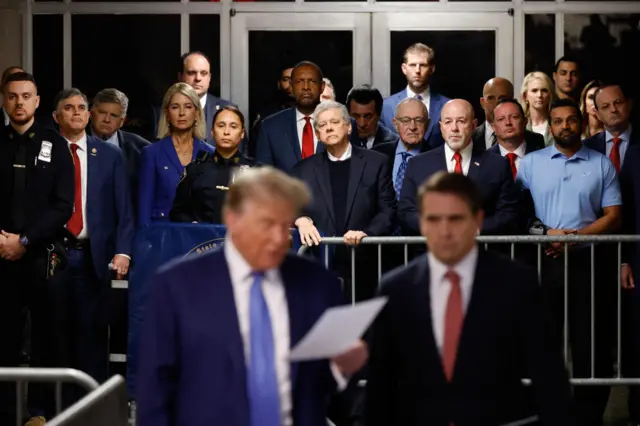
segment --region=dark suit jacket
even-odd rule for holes
[[[430,293],[430,273],[426,254],[417,258],[407,267],[398,269],[383,277],[381,293],[390,299],[374,323],[370,348],[369,373],[364,424],[371,426],[401,425],[406,426],[428,425],[433,426],[496,426],[519,420],[532,414],[527,390],[520,380],[525,377],[532,378],[535,409],[544,425],[573,425],[571,410],[571,392],[560,349],[554,346],[551,326],[546,316],[538,283],[534,271],[493,253],[480,250],[471,297],[464,317],[452,383],[446,380],[439,351],[433,332]]]
[[[430,123],[424,137],[430,147],[435,148],[444,144],[444,141],[441,132],[439,123],[441,116],[443,105],[451,99],[438,93],[431,91],[429,109]],[[381,121],[388,129],[394,131],[393,120],[396,106],[408,96],[406,88],[401,91],[390,96],[384,100]]]
[[[379,122],[378,128],[374,137],[372,149],[380,145],[387,143],[396,141],[398,139],[398,135],[393,132],[380,123]],[[356,145],[363,148],[367,148],[358,142]]]
[[[467,176],[477,184],[482,196],[485,215],[482,234],[497,234],[512,233],[517,225],[517,217],[519,210],[519,199],[508,160],[494,154],[474,151],[471,160]],[[398,206],[398,215],[401,225],[407,234],[419,234],[419,221],[416,200],[417,190],[420,185],[436,172],[447,170],[444,145],[435,149],[411,158],[408,164]]]
[[[256,161],[264,165],[270,165],[288,173],[298,162],[302,160],[302,156],[296,121],[296,108],[292,107],[279,112],[268,117],[263,120],[260,128],[256,147],[257,155]],[[352,118],[352,130],[350,139],[353,144],[359,145],[355,122]],[[324,146],[319,140],[316,149],[316,153],[324,152]]]
[[[115,254],[125,254],[131,257],[134,232],[134,219],[131,200],[130,185],[124,158],[120,149],[110,144],[105,143],[97,138],[88,135],[87,140],[87,183],[86,220],[90,237],[91,253],[95,271],[101,281],[108,282],[109,278],[108,265]]]
[[[486,150],[486,140],[485,136],[486,122],[484,122],[474,130],[472,137],[474,144],[474,149],[481,151]],[[525,140],[527,143],[527,150],[531,147],[535,147],[535,150],[541,149],[545,147],[544,138],[543,136],[537,133],[525,129]],[[492,147],[493,149],[497,144]]]
[[[208,426],[212,425],[249,426],[249,408],[246,384],[246,369],[244,348],[240,332],[231,279],[224,254],[222,250],[183,260],[161,271],[154,281],[147,309],[142,343],[138,399],[138,425],[143,426]],[[295,255],[288,255],[280,267],[280,272],[285,288],[290,326],[290,344],[292,349],[308,331],[325,310],[342,303],[339,282],[335,276],[320,265]],[[292,408],[293,423],[297,426],[325,426],[327,403],[335,384],[327,361],[291,362]]]
[[[622,199],[623,217],[622,234],[633,235],[637,233],[640,228],[640,218],[638,204],[640,200],[640,169],[638,166],[640,163],[640,144],[634,144],[627,149],[624,162],[619,176]],[[639,256],[640,242],[623,244],[623,262],[631,264],[637,278],[640,270],[640,258]],[[640,306],[640,286],[636,285],[635,291],[638,297],[638,306]]]
[[[14,233],[23,233],[29,240],[31,246],[49,244],[62,234],[64,227],[72,215],[74,200],[74,166],[67,142],[58,134],[35,123],[25,134],[29,135],[32,143],[26,157],[33,160],[38,157],[43,140],[52,142],[51,161],[27,161],[26,198],[24,229],[13,229],[11,225],[12,221],[10,203],[13,191],[13,165],[15,153],[9,139],[17,135],[11,127],[6,128],[0,136],[0,199],[3,200],[0,210],[0,229]]]
[[[183,175],[184,169],[173,145],[172,138],[169,136],[144,148],[141,155],[140,172],[138,193],[139,197],[137,226],[144,226],[155,220],[169,220],[169,215],[173,202],[178,184]],[[215,149],[210,145],[196,139],[194,141],[193,156],[192,160],[196,158],[199,151],[203,150],[213,153]]]
[[[386,158],[381,154],[366,149],[353,146],[352,150],[350,176],[348,184],[347,206],[344,225],[336,222],[328,165],[329,160],[326,152],[319,153],[300,162],[293,169],[291,174],[308,184],[312,193],[312,202],[305,210],[304,215],[308,216],[313,220],[316,227],[324,236],[343,236],[343,229],[352,230],[360,230],[371,236],[388,235],[394,222],[396,207],[395,197]]]
[[[595,150],[606,156],[606,131],[603,131],[589,138],[588,138],[583,141],[583,145]],[[628,147],[626,152],[628,154],[630,146],[640,144],[640,133],[636,131],[632,131]],[[626,159],[626,155],[625,153],[625,158],[622,158],[622,166],[624,166]]]

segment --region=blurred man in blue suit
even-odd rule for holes
[[[429,80],[435,71],[435,50],[423,43],[416,43],[406,49],[403,57],[402,70],[407,80],[407,88],[385,99],[382,112],[382,122],[385,127],[391,130],[395,129],[393,122],[396,107],[401,100],[411,97],[421,100],[425,105],[430,117],[439,118],[443,107],[449,98],[433,91],[429,85]],[[437,119],[433,119],[430,124],[424,138],[431,148],[441,147],[444,143]]]
[[[477,184],[481,194],[484,213],[483,234],[500,234],[513,232],[517,225],[517,217],[519,210],[519,198],[514,182],[509,162],[498,155],[484,151],[475,150],[472,138],[472,133],[476,126],[473,108],[466,100],[455,99],[448,102],[443,109],[440,124],[446,142],[444,146],[416,156],[409,160],[402,186],[398,208],[398,217],[406,235],[418,235],[420,231],[418,208],[415,194],[422,183],[438,171],[445,171],[466,175]]]
[[[66,227],[66,235],[63,241],[67,254],[66,266],[56,276],[51,303],[56,303],[55,329],[60,331],[60,335],[56,335],[56,349],[63,352],[52,355],[72,367],[85,372],[101,383],[108,378],[108,325],[106,314],[109,299],[111,275],[110,266],[120,280],[128,273],[134,233],[134,223],[128,177],[124,158],[119,148],[86,134],[85,129],[89,120],[88,102],[86,96],[76,88],[60,91],[55,100],[56,107],[53,117],[69,146],[74,163],[75,196],[73,213]],[[41,415],[46,415],[51,408],[43,403]]]
[[[309,190],[304,184],[270,167],[251,169],[239,175],[229,190],[222,216],[228,229],[223,249],[183,260],[164,269],[156,277],[148,306],[143,337],[138,398],[138,420],[140,426],[212,426],[324,426],[329,397],[338,383],[361,368],[367,360],[367,347],[361,342],[331,361],[290,362],[289,352],[309,330],[326,309],[341,304],[340,286],[337,278],[320,265],[288,253],[290,245],[290,227],[302,208],[310,199]]]
[[[299,161],[324,150],[323,144],[319,142],[313,129],[314,125],[312,115],[316,107],[320,103],[325,84],[320,67],[312,62],[304,61],[297,64],[293,69],[291,76],[295,106],[284,110],[264,119],[261,126],[257,142],[257,159],[261,164],[273,166],[288,173]],[[358,143],[357,133],[350,136],[353,143]]]

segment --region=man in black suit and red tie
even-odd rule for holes
[[[371,426],[401,425],[406,426],[498,426],[527,419],[545,425],[572,426],[571,393],[566,370],[541,298],[541,292],[533,270],[478,247],[476,237],[483,223],[482,199],[471,179],[459,174],[442,171],[435,174],[418,189],[421,234],[427,239],[428,253],[384,277],[381,284],[382,295],[388,298],[387,304],[373,325],[364,424]],[[531,390],[522,383],[523,378],[531,378]]]

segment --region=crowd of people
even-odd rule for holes
[[[290,243],[279,232],[294,227],[312,257],[320,257],[323,236],[343,236],[344,245],[330,247],[329,269],[340,278],[335,287],[359,301],[373,298],[378,290],[377,248],[360,244],[365,237],[427,235],[429,255],[450,266],[469,258],[487,268],[481,282],[496,274],[505,292],[490,291],[482,304],[509,311],[488,321],[484,332],[496,321],[517,323],[526,311],[536,317],[550,315],[551,329],[515,348],[503,348],[504,336],[478,334],[478,339],[496,339],[496,352],[481,352],[482,340],[472,342],[479,360],[499,375],[498,360],[513,367],[495,382],[510,385],[487,393],[505,407],[518,396],[536,400],[545,424],[566,424],[569,415],[560,410],[568,385],[553,355],[561,350],[565,317],[574,378],[612,378],[617,367],[625,377],[640,377],[640,294],[633,281],[640,264],[635,244],[623,244],[621,263],[609,244],[545,244],[539,260],[536,246],[517,246],[514,258],[540,272],[542,309],[535,300],[524,301],[535,278],[522,280],[528,285],[506,289],[524,271],[505,263],[495,253],[509,254],[509,249],[496,244],[487,255],[465,244],[477,235],[590,235],[635,234],[639,224],[634,201],[640,196],[640,137],[631,123],[633,101],[619,82],[581,81],[580,64],[572,57],[559,58],[552,76],[536,71],[525,76],[519,92],[508,79],[497,76],[478,89],[486,120],[480,125],[469,100],[447,98],[429,85],[437,61],[433,48],[417,42],[406,49],[401,65],[408,87],[386,98],[370,84],[352,87],[344,103],[337,102],[333,85],[317,64],[304,60],[282,71],[276,99],[250,123],[233,103],[208,93],[211,76],[210,60],[200,51],[183,54],[178,80],[166,91],[157,121],[155,142],[122,130],[127,115],[128,97],[116,88],[103,89],[90,100],[77,88],[62,90],[53,102],[53,127],[33,118],[41,106],[35,77],[16,66],[6,69],[0,82],[4,126],[0,126],[0,195],[6,204],[0,211],[0,277],[4,290],[0,303],[0,366],[20,365],[26,308],[30,313],[31,366],[74,366],[103,383],[109,376],[110,279],[125,279],[138,259],[132,258],[136,229],[160,222],[226,224],[231,236],[217,262],[226,259],[234,285],[248,279],[287,285],[292,276],[275,277],[264,273],[285,262],[292,274],[318,274],[309,291],[328,303],[312,303],[300,295],[287,295],[290,304],[310,305],[305,320],[291,313],[288,321],[308,324],[341,297],[320,285],[325,273],[302,260],[283,260]],[[407,286],[414,274],[428,274],[414,265],[390,275],[383,290],[391,301],[375,325],[368,366],[362,371],[364,344],[332,360],[332,374],[372,379],[365,409],[357,409],[357,396],[336,417],[338,426],[361,416],[372,425],[405,424],[490,424],[531,413],[528,405],[502,417],[485,399],[473,401],[474,383],[466,383],[472,394],[438,408],[438,397],[429,394],[431,377],[393,346],[423,337],[421,325],[411,337],[394,335],[422,318],[410,299],[423,297]],[[154,328],[143,341],[142,425],[214,424],[218,415],[229,415],[229,424],[248,424],[243,409],[274,417],[273,407],[229,403],[231,414],[213,409],[203,418],[199,410],[208,405],[196,385],[169,403],[186,378],[197,382],[223,373],[227,362],[220,358],[202,372],[202,356],[182,352],[201,350],[219,358],[216,346],[197,348],[201,330],[180,336],[182,321],[195,328],[202,317],[229,323],[198,304],[209,290],[196,288],[184,294],[172,287],[173,280],[200,281],[205,269],[218,274],[212,263],[167,270],[158,281],[163,293],[153,297],[149,315]],[[609,396],[609,386],[576,386],[574,390],[576,425],[601,425]],[[280,363],[272,384],[280,395],[280,421],[257,423],[266,425],[317,424],[296,412],[297,396],[289,396],[291,372]],[[29,387],[27,426],[42,426],[54,413],[53,396],[44,384]],[[382,246],[381,269],[388,272],[402,266],[406,255],[401,245]],[[0,424],[9,424],[15,415],[15,391],[4,384],[0,389]],[[630,386],[628,405],[631,424],[640,424],[640,386]],[[508,381],[522,373],[538,381],[537,399]],[[616,316],[624,323],[622,365],[614,365]],[[315,400],[305,411],[323,410],[323,390],[306,389],[302,401]],[[248,321],[240,314],[239,346],[260,343],[248,335]],[[521,349],[540,360],[517,367],[503,356],[521,357]],[[295,197],[293,205],[262,207],[266,193],[281,201]],[[533,320],[505,333],[543,333]],[[283,332],[271,309],[281,293],[266,296],[275,333]],[[312,366],[294,373],[313,384],[320,372]],[[445,342],[433,317],[436,342],[446,365]],[[461,269],[463,312],[471,294],[463,289],[471,269]],[[433,206],[463,208],[457,214],[429,211]],[[288,355],[276,346],[262,355],[279,359]],[[424,259],[425,247],[411,247],[410,258]],[[259,385],[260,378],[247,377],[250,397]],[[422,397],[433,405],[431,414],[421,414]],[[621,285],[624,310],[617,310],[616,296]],[[170,320],[188,308],[193,307],[187,319]],[[473,408],[466,414],[454,414],[461,403]],[[226,385],[218,384],[213,394],[222,399]],[[352,282],[352,247],[355,251],[356,282]],[[194,359],[191,368],[171,357]],[[78,398],[78,392],[68,392],[66,404]],[[491,377],[479,374],[478,383],[487,384]],[[240,207],[251,201],[251,216]],[[448,231],[446,241],[433,229]],[[248,274],[235,276],[231,266]],[[166,405],[171,412],[152,411]]]

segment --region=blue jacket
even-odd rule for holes
[[[175,149],[170,135],[153,144],[144,148],[141,155],[138,195],[138,226],[144,226],[155,220],[169,220],[169,213],[171,209],[178,184],[183,175],[184,167],[181,163]],[[193,160],[201,150],[213,153],[214,147],[194,138]]]

